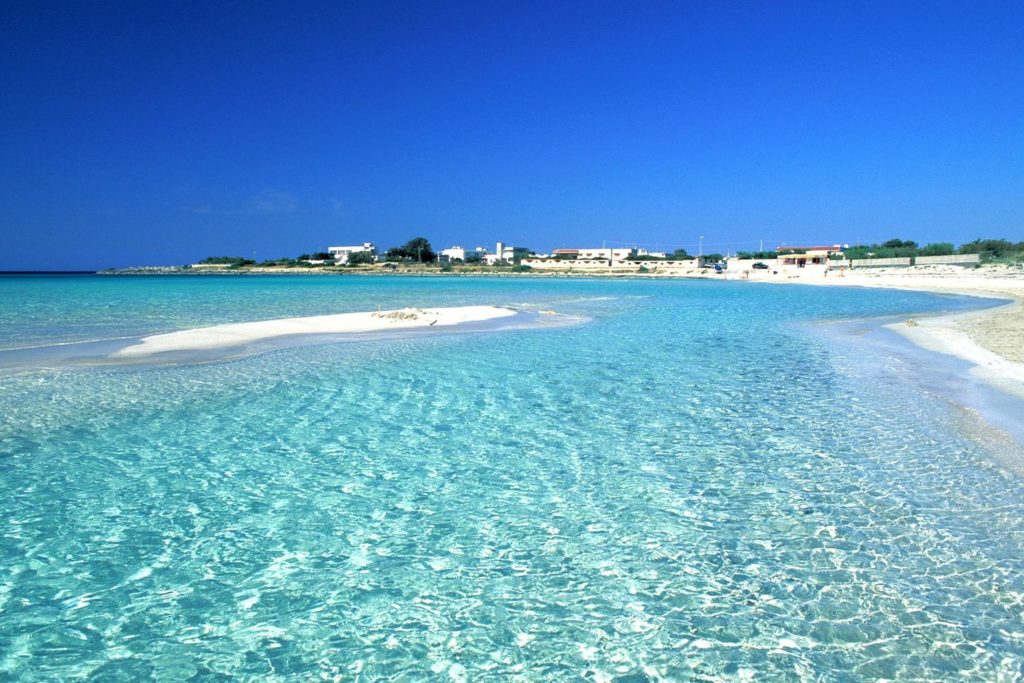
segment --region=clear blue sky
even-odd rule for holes
[[[539,249],[620,243],[692,247],[703,234],[705,251],[784,243],[876,241],[894,237],[959,243],[980,236],[1024,240],[1024,3],[944,2],[535,2],[374,2],[6,3],[0,21],[0,269],[82,268],[191,262],[205,255],[238,254],[269,258],[371,239],[384,248],[423,234],[437,246],[511,243]]]

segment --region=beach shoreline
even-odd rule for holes
[[[783,277],[749,278],[749,282],[896,289],[995,299],[1006,303],[973,311],[915,317],[886,326],[922,348],[955,357],[970,363],[972,374],[1008,393],[1024,398],[1024,271],[998,266],[965,269],[957,266],[915,267],[835,271],[829,276],[819,269],[787,274]]]
[[[1013,390],[1012,384],[978,371],[974,363],[956,354],[945,352],[929,342],[930,336],[924,335],[919,339],[902,333],[905,329],[920,330],[916,325],[908,326],[906,316],[892,315],[879,318],[843,319],[813,325],[813,330],[838,344],[840,367],[851,369],[856,381],[876,381],[914,387],[912,391],[928,401],[934,399],[949,405],[948,419],[955,425],[956,431],[982,447],[995,462],[1019,477],[1024,478],[1024,396]],[[983,311],[972,309],[961,313],[941,314],[912,320],[917,323],[949,317],[970,316]]]
[[[945,378],[938,391],[954,409],[961,432],[990,452],[995,462],[1018,476],[1024,476],[1024,425],[1018,406],[1024,399],[1024,272],[1006,267],[963,268],[926,266],[833,272],[829,275],[817,270],[771,278],[750,278],[750,281],[788,284],[895,289],[981,298],[1000,303],[973,310],[921,315],[883,323],[879,327],[923,352],[940,354],[944,360],[929,367]],[[936,379],[921,376],[922,390],[935,391],[936,387],[926,388],[925,383]],[[949,362],[958,366],[951,370]]]
[[[922,266],[851,269],[841,268],[793,268],[716,273],[709,269],[681,269],[647,273],[592,270],[509,272],[447,272],[411,267],[388,270],[381,269],[319,270],[256,268],[208,272],[164,269],[109,271],[102,274],[130,276],[142,275],[213,276],[340,275],[417,277],[639,279],[704,279],[743,282],[899,289],[1005,300],[1006,305],[973,312],[921,317],[906,324],[893,324],[893,329],[924,348],[960,358],[973,364],[977,374],[1013,393],[1024,395],[1024,270],[998,265],[974,267],[932,265]]]
[[[1011,360],[1015,349],[1003,346],[1012,339],[1012,333],[1018,319],[1024,312],[1020,298],[1015,298],[1000,306],[961,313],[935,315],[909,319],[904,322],[891,324],[886,326],[921,348],[959,358],[971,364],[971,374],[1011,394],[1024,398],[1024,364]],[[995,349],[1005,349],[1011,353],[1001,353]]]

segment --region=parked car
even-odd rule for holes
[[[762,262],[755,262],[752,266],[753,269],[769,269],[768,265]]]

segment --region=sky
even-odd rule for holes
[[[383,249],[423,235],[437,248],[508,243],[541,251],[562,247],[633,246],[726,252],[801,243],[865,243],[897,237],[925,242],[965,242],[981,236],[1024,240],[1024,10],[1022,2],[728,2],[502,2],[162,2],[44,3],[15,1],[0,16],[0,270],[74,270],[190,263],[209,255],[241,255],[262,260],[372,240]]]

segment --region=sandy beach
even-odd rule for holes
[[[936,265],[893,268],[831,269],[827,275],[822,268],[780,268],[765,270],[727,270],[719,275],[708,269],[676,268],[645,274],[612,270],[559,271],[503,274],[509,277],[595,277],[702,278],[805,285],[894,288],[993,298],[1007,301],[1007,305],[964,314],[924,317],[889,326],[920,346],[962,358],[973,364],[977,374],[1007,390],[1024,397],[1024,270],[1001,265],[970,267]],[[215,349],[286,335],[361,332],[487,320],[513,313],[490,307],[481,306],[444,309],[419,309],[418,317],[400,316],[399,312],[357,313],[225,325],[152,336],[116,353],[115,358],[141,357],[164,352]],[[457,273],[462,277],[496,277],[494,273]],[[451,274],[419,271],[409,274],[442,276]]]
[[[144,337],[137,343],[110,354],[112,359],[137,359],[169,352],[189,352],[241,346],[259,341],[295,335],[363,333],[436,326],[445,327],[512,316],[516,314],[513,310],[491,306],[465,306],[444,308],[410,308],[386,311],[349,313],[218,325]]]
[[[749,281],[818,285],[893,288],[994,298],[1006,301],[1005,305],[963,314],[917,318],[888,326],[915,343],[930,350],[956,356],[973,364],[976,375],[1006,391],[1024,397],[1024,270],[1003,266],[984,266],[976,268],[953,266],[917,266],[901,268],[867,268],[856,270],[830,270],[827,276],[822,269],[778,269],[777,275],[767,271],[750,271]],[[728,279],[742,279],[733,274]]]

